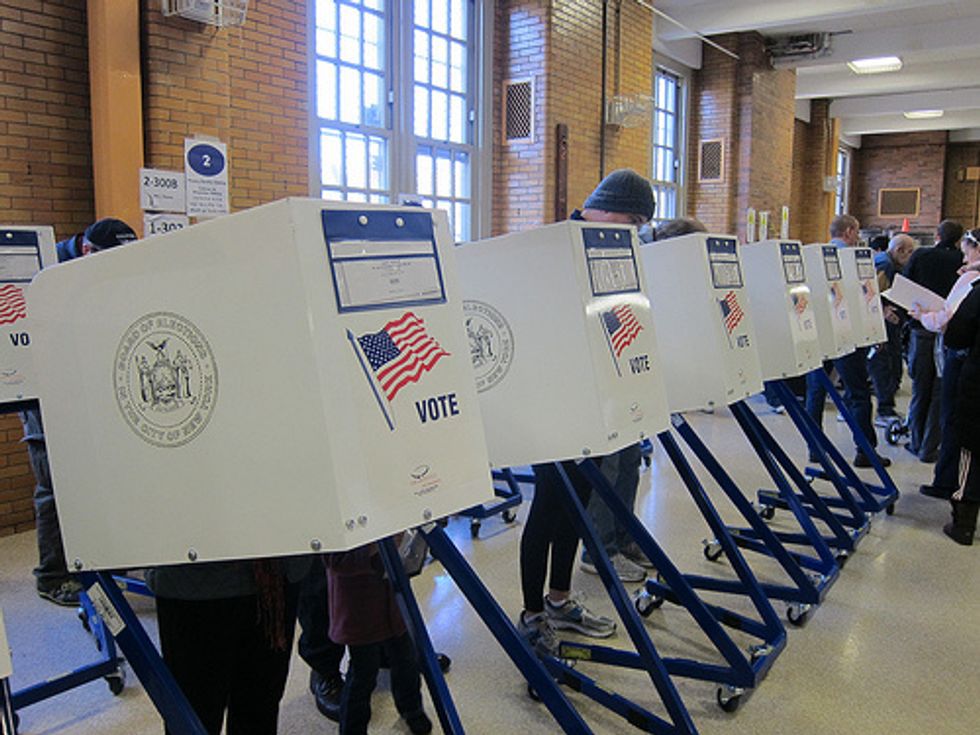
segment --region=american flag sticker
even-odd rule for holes
[[[602,319],[614,354],[618,358],[627,347],[632,343],[643,328],[633,313],[629,305],[621,305],[602,313]]]
[[[411,383],[419,382],[425,373],[431,370],[440,359],[450,355],[425,330],[424,321],[412,312],[407,312],[399,318],[389,322],[379,331],[357,337],[357,341],[380,388],[388,401],[392,401],[403,387]]]
[[[728,335],[732,334],[745,315],[738,303],[737,296],[734,291],[729,291],[719,302],[726,330]]]
[[[22,288],[12,284],[6,284],[0,287],[0,325],[7,324],[11,324],[27,316],[26,302]]]

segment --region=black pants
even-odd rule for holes
[[[980,461],[975,457],[975,453],[969,450],[962,449],[959,465],[959,474],[957,495],[961,495],[960,500],[971,503],[980,503]]]
[[[301,581],[298,608],[298,618],[301,630],[298,646],[299,655],[311,668],[327,679],[338,676],[340,672],[340,664],[346,648],[331,641],[328,634],[329,626],[326,568],[318,557],[305,578]]]
[[[164,660],[209,735],[219,735],[227,711],[227,735],[276,735],[279,705],[286,683],[291,653],[299,584],[286,587],[286,619],[287,643],[284,650],[274,650],[267,639],[263,624],[258,618],[258,599],[257,595],[213,600],[184,600],[156,597],[160,642]]]
[[[349,646],[350,660],[341,702],[340,723],[340,735],[366,735],[371,715],[371,694],[375,688],[383,652],[390,666],[391,688],[397,711],[405,718],[422,711],[421,683],[415,648],[408,633],[374,644]]]
[[[941,438],[938,459],[934,469],[933,486],[954,490],[958,484],[958,468],[960,457],[960,442],[955,428],[954,415],[958,382],[966,356],[968,351],[944,348],[943,372],[940,391],[940,418]]]
[[[521,538],[520,553],[520,569],[524,609],[532,614],[544,610],[544,591],[550,553],[550,588],[562,591],[570,590],[572,573],[579,537],[573,522],[563,482],[554,464],[533,465],[535,480],[535,492]],[[583,505],[587,507],[591,493],[591,485],[571,460],[561,463]]]
[[[908,361],[912,388],[912,393],[909,406],[908,421],[910,432],[910,448],[923,460],[935,457],[939,447],[941,435],[940,422],[941,399],[940,394],[940,379],[936,372],[934,351],[936,335],[923,329],[912,328],[911,332]]]

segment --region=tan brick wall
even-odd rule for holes
[[[53,226],[59,239],[80,231],[91,222],[94,213],[87,58],[87,31],[85,21],[85,0],[0,0],[0,224]],[[28,529],[33,525],[32,491],[34,483],[17,415],[0,416],[0,536]]]
[[[980,181],[961,180],[965,175],[965,167],[980,167],[980,143],[950,143],[947,147],[944,193],[943,218],[954,219],[968,228],[980,226]]]
[[[909,227],[928,230],[935,227],[942,220],[947,132],[929,132],[863,136],[861,148],[854,155],[854,176],[852,180],[852,213],[867,227],[896,227],[901,225],[901,218],[889,217],[878,217],[878,200],[880,188],[921,187],[919,216],[910,218]]]
[[[826,176],[834,175],[836,167],[836,153],[839,142],[837,128],[829,118],[829,102],[825,100],[812,100],[811,105],[810,124],[797,120],[795,124],[792,165],[792,198],[790,224],[790,236],[805,243],[826,242],[829,238],[829,228],[834,194],[823,191],[823,183]]]

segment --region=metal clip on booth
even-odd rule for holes
[[[701,600],[688,576],[681,573],[632,512],[621,502],[590,457],[610,454],[655,433],[670,445],[667,405],[656,338],[635,245],[629,228],[569,222],[462,246],[458,258],[470,331],[484,325],[507,358],[476,372],[491,458],[496,466],[520,466],[566,459],[578,461],[555,464],[564,484],[568,510],[636,651],[563,640],[557,658],[545,657],[548,668],[558,680],[617,713],[644,732],[689,733],[694,727],[670,677],[680,676],[719,683],[718,702],[733,710],[746,690],[756,687],[785,645],[785,631],[707,497],[678,450],[693,497],[730,558],[738,579],[719,583],[712,589],[747,596],[762,621]],[[660,598],[631,600],[618,578],[586,512],[567,477],[567,471],[582,473],[658,569]],[[725,663],[661,657],[641,620],[666,598],[687,609]],[[607,689],[570,662],[611,665],[642,671],[649,677],[668,715],[666,719]],[[740,649],[723,625],[757,639],[758,643]]]

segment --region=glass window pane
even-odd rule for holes
[[[348,67],[341,67],[340,72],[340,120],[347,123],[360,124],[361,120],[362,105],[361,100],[361,76],[358,70]]]
[[[414,31],[414,81],[425,83],[429,82],[429,66],[430,62],[429,39],[429,35],[423,31]]]
[[[325,186],[342,186],[342,174],[343,156],[341,135],[338,131],[330,130],[321,130],[320,148],[321,166],[321,183]]]
[[[436,185],[436,194],[440,197],[451,197],[453,189],[451,152],[447,150],[438,150],[436,156],[436,173],[435,177]]]
[[[370,195],[370,202],[374,203],[385,204],[389,203],[389,199],[388,195],[384,194],[374,193]]]
[[[416,157],[416,172],[417,192],[422,195],[433,195],[433,182],[434,172],[431,147],[419,146]]]
[[[431,17],[431,28],[435,31],[441,33],[447,33],[449,29],[448,22],[448,0],[432,0]]]
[[[318,28],[316,31],[316,51],[319,55],[332,57],[336,57],[336,49],[337,39],[335,31]]]
[[[379,11],[383,11],[384,7],[384,0],[363,0],[363,6],[366,8]]]
[[[465,98],[458,95],[450,95],[450,116],[449,141],[456,143],[466,143],[466,119]]]
[[[464,44],[458,43],[452,43],[450,46],[450,90],[457,92],[466,92],[466,48]]]
[[[326,200],[333,201],[343,201],[344,197],[343,192],[339,190],[334,190],[324,189],[321,193],[321,197]]]
[[[466,39],[467,15],[467,3],[463,0],[452,0],[450,4],[450,13],[451,25],[450,34],[455,38],[462,39]]]
[[[445,39],[438,37],[432,37],[431,42],[432,66],[432,85],[438,87],[447,88],[449,84],[449,56],[448,43]]]
[[[383,18],[366,12],[363,17],[363,65],[368,68],[379,71],[383,69],[384,59],[384,37]]]
[[[363,76],[363,124],[380,127],[384,126],[385,112],[383,77],[365,72]]]
[[[413,114],[414,118],[414,125],[413,127],[415,135],[422,137],[429,137],[429,123],[430,117],[428,88],[419,85],[415,85]]]
[[[464,242],[470,239],[470,204],[462,202],[457,202],[454,207],[453,218],[453,223],[454,237],[456,242]]]
[[[466,199],[470,198],[470,165],[468,153],[458,153],[454,165],[454,183],[455,187],[454,194],[455,198],[461,198]]]
[[[340,59],[351,64],[361,64],[360,45],[361,29],[361,14],[357,9],[343,4],[340,10]]]
[[[331,29],[336,29],[336,2],[333,0],[316,0],[316,28]]]
[[[376,190],[388,189],[387,152],[387,143],[385,139],[377,137],[372,137],[369,144],[370,188]]]
[[[367,202],[368,200],[367,194],[363,192],[354,192],[352,191],[347,193],[347,201],[354,202]]]
[[[316,100],[318,117],[334,121],[337,117],[336,65],[318,59],[316,66],[317,72],[316,79],[317,87]]]
[[[346,183],[348,187],[362,189],[367,188],[367,151],[365,137],[359,134],[348,134],[346,142],[346,156],[345,165]]]
[[[429,27],[429,4],[430,0],[415,0],[414,7],[414,21],[415,25],[425,28]]]
[[[434,89],[431,94],[431,137],[437,140],[447,140],[448,136],[448,101],[446,93]]]

